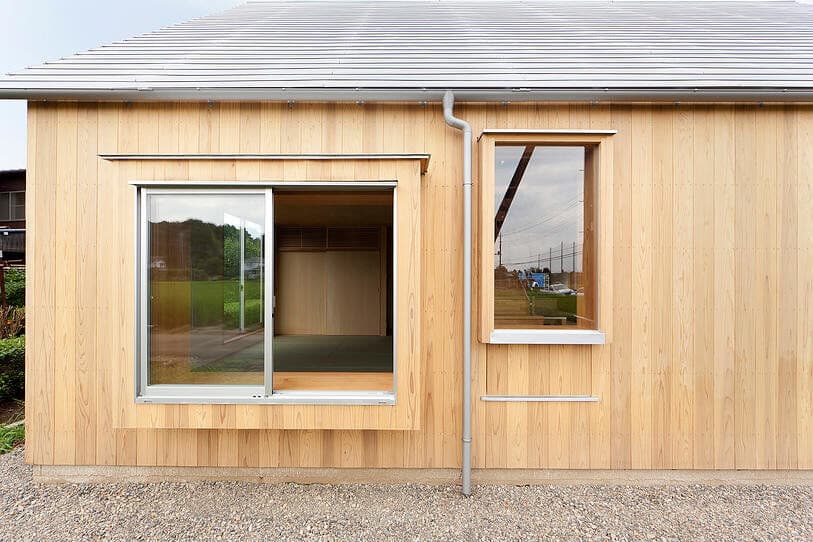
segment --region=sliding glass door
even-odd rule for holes
[[[247,402],[275,397],[314,398],[327,394],[393,393],[394,385],[393,307],[394,261],[394,190],[390,187],[371,190],[291,188],[204,188],[141,188],[139,198],[139,397],[159,401]]]

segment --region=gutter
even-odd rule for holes
[[[463,423],[462,448],[462,493],[467,496],[471,496],[471,446],[472,438],[471,419],[472,415],[471,398],[471,328],[472,319],[471,312],[471,285],[472,221],[471,217],[472,199],[472,178],[471,174],[472,166],[472,129],[468,122],[453,116],[454,100],[454,93],[450,89],[443,95],[443,107],[444,117],[447,124],[463,132],[463,194],[464,216],[463,241],[463,277],[464,283],[463,312],[463,390],[462,419]]]
[[[352,101],[387,102],[436,102],[442,100],[445,91],[441,89],[419,88],[216,88],[209,87],[187,88],[137,88],[131,87],[109,88],[35,88],[7,80],[0,82],[0,99],[91,101],[221,101],[240,100],[289,102],[300,101],[327,102]],[[721,103],[730,102],[813,102],[813,86],[793,87],[698,87],[646,88],[515,88],[493,89],[462,88],[454,91],[456,102],[624,102],[628,103],[681,102]]]

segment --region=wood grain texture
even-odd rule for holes
[[[444,124],[439,106],[321,104],[29,104],[28,179],[29,236],[26,461],[37,464],[382,467],[459,467],[461,420],[462,180],[460,134]],[[473,345],[474,467],[545,468],[813,468],[813,309],[804,300],[813,296],[813,112],[810,106],[466,104],[456,110],[478,133],[485,128],[584,128],[620,130],[599,163],[599,213],[611,202],[612,216],[599,215],[599,274],[613,268],[605,294],[613,303],[599,305],[600,327],[613,330],[606,346]],[[397,394],[413,430],[373,430],[395,422],[375,407],[293,407],[245,405],[135,405],[133,401],[133,282],[132,190],[126,183],[134,178],[195,180],[412,179],[398,185],[398,211],[419,217],[413,228],[397,228],[398,242],[413,249],[398,261],[399,305],[407,308],[397,323],[415,328],[414,340],[399,339],[398,350],[416,358],[414,378],[397,378]],[[210,161],[118,164],[97,159],[97,152],[429,153],[429,171],[421,177],[418,162]],[[493,393],[592,393],[602,400],[591,404],[505,404],[480,402],[480,394]],[[474,309],[477,336],[489,325],[482,312],[483,265],[491,265],[491,255],[475,254]],[[494,208],[485,172],[475,171],[475,208]],[[485,230],[475,211],[476,236]]]
[[[318,252],[292,251],[277,253],[276,258],[276,280],[275,331],[279,334],[334,335],[378,335],[386,324],[386,298],[381,299],[381,251],[326,251]]]

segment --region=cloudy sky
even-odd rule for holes
[[[192,218],[220,226],[227,223],[239,228],[241,219],[247,220],[246,227],[252,236],[259,237],[263,233],[265,218],[265,196],[261,194],[234,194],[229,196],[219,195],[154,195],[150,197],[150,220],[154,223],[165,222],[183,222]]]
[[[117,0],[0,0],[0,13],[2,17],[2,30],[0,34],[0,73],[5,73],[108,43],[221,10],[240,4],[241,0],[140,0],[136,2]],[[25,167],[25,102],[0,100],[0,170]]]
[[[556,256],[560,251],[561,243],[565,246],[564,254],[572,254],[573,242],[579,246],[582,242],[583,223],[584,147],[554,147],[536,146],[502,227],[502,263],[510,270],[524,270],[536,265],[538,260],[542,267],[550,267],[548,260],[551,247],[554,255],[552,271],[559,272],[562,262]],[[495,189],[495,209],[499,207],[524,149],[522,146],[498,146],[496,150]],[[564,258],[564,270],[569,271],[573,269],[573,256]],[[581,269],[580,257],[576,257],[576,271]],[[500,259],[495,255],[495,266]],[[499,246],[499,240],[495,249],[495,254]]]

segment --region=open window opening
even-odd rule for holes
[[[274,195],[274,230],[275,292],[273,358],[275,390],[360,390],[385,391],[393,389],[393,200],[392,191],[297,192],[277,190]]]

